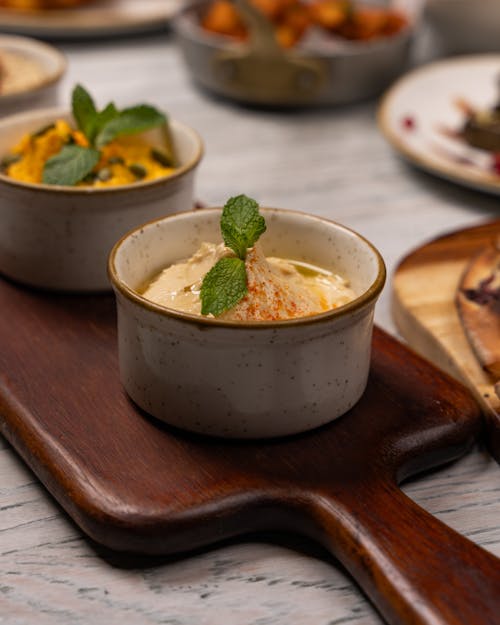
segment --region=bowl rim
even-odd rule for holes
[[[263,206],[259,209],[264,213],[287,214],[333,226],[355,237],[369,248],[374,255],[378,266],[377,275],[368,288],[360,295],[350,302],[337,308],[313,315],[289,319],[270,321],[232,321],[188,313],[157,304],[147,299],[125,284],[119,276],[115,263],[116,255],[125,241],[135,235],[140,235],[142,230],[147,227],[151,227],[158,223],[167,221],[188,215],[203,214],[207,212],[220,213],[223,207],[216,206],[201,209],[197,211],[180,212],[147,222],[128,232],[115,243],[108,257],[108,274],[112,287],[132,303],[161,316],[201,326],[247,330],[272,329],[280,327],[291,327],[318,324],[345,317],[359,311],[371,303],[376,301],[384,286],[386,279],[386,266],[381,254],[375,246],[363,236],[357,232],[335,221],[322,217],[301,211]]]
[[[204,154],[204,143],[198,132],[190,126],[174,118],[169,118],[169,124],[177,128],[182,132],[191,136],[196,145],[196,152],[193,158],[183,165],[175,169],[173,173],[148,181],[142,181],[109,187],[94,187],[88,186],[76,187],[60,185],[52,185],[40,183],[29,183],[16,180],[0,172],[0,184],[5,184],[12,187],[37,192],[62,194],[82,196],[84,195],[103,194],[109,195],[123,193],[129,194],[139,192],[144,189],[150,189],[169,184],[185,175],[197,167]],[[35,109],[14,114],[0,119],[0,131],[14,121],[30,120],[36,117],[54,117],[54,121],[59,117],[71,117],[71,111],[60,107],[50,107],[52,108]]]
[[[0,102],[5,105],[20,97],[31,95],[35,95],[40,91],[45,89],[59,82],[68,69],[68,62],[66,56],[57,48],[43,41],[27,37],[2,33],[0,36],[0,46],[8,50],[22,50],[32,58],[38,59],[42,58],[46,59],[50,57],[57,65],[52,72],[44,71],[44,78],[33,86],[29,86],[14,92],[0,95]]]

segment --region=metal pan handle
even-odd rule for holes
[[[285,50],[277,42],[272,24],[262,13],[246,0],[234,0],[249,29],[249,38],[247,43],[238,49],[226,50],[217,54],[214,60],[214,71],[218,80],[239,98],[258,103],[275,104],[306,103],[317,95],[325,83],[327,70],[319,59],[303,57]]]

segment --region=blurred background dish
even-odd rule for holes
[[[0,35],[0,115],[4,115],[19,111],[21,107],[32,108],[36,106],[46,106],[56,103],[58,84],[66,69],[66,61],[63,55],[55,48],[47,44],[27,38],[14,36]]]
[[[80,39],[109,36],[136,34],[164,29],[169,20],[182,5],[182,0],[109,0],[62,0],[52,8],[36,8],[24,10],[10,6],[0,0],[0,31],[53,39]],[[63,3],[68,6],[63,8]],[[21,3],[26,6],[26,2]]]
[[[499,89],[500,69],[500,54],[467,56],[435,62],[413,71],[398,81],[385,96],[379,111],[379,126],[386,138],[399,153],[413,164],[434,174],[457,183],[494,194],[500,194],[500,152],[493,143],[486,149],[479,148],[479,143],[470,139],[478,136],[473,127],[478,119],[486,120],[495,135],[497,125],[493,121],[497,119],[500,127]]]
[[[338,0],[323,0],[307,5],[294,0],[261,0],[251,3],[246,0],[237,0],[234,5],[224,0],[199,0],[183,10],[177,17],[174,24],[186,63],[196,83],[220,95],[248,104],[286,107],[349,103],[375,96],[387,86],[407,65],[414,26],[414,19],[400,11]]]
[[[19,11],[29,11],[41,9],[61,9],[70,8],[93,1],[94,0],[0,0],[0,7],[4,7],[18,10]]]
[[[169,124],[178,164],[175,171],[169,175],[151,180],[139,180],[135,183],[109,187],[85,186],[60,186],[19,181],[0,171],[0,272],[13,280],[39,288],[77,292],[102,291],[110,289],[106,271],[108,253],[116,241],[128,231],[142,223],[174,212],[189,211],[193,205],[193,190],[196,171],[203,154],[203,142],[195,130],[171,118]],[[0,155],[5,156],[27,134],[36,134],[58,119],[73,121],[68,113],[60,109],[42,109],[11,116],[0,120]],[[161,149],[165,148],[165,135],[161,127],[147,132],[149,143]]]
[[[348,0],[249,0],[249,4],[256,8],[272,23],[275,37],[281,47],[288,48],[305,41],[307,46],[307,41],[312,31],[316,35],[310,44],[312,49],[341,41],[372,41],[397,34],[408,24],[404,13],[389,6],[385,7]],[[244,12],[245,3],[228,0],[211,0],[200,19],[201,27],[206,31],[244,41],[250,38]]]
[[[427,18],[433,29],[436,37],[436,42],[444,53],[500,52],[500,0],[428,0],[426,10]]]

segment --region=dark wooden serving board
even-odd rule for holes
[[[391,625],[495,625],[500,613],[500,561],[424,512],[401,492],[396,483],[406,476],[464,454],[480,429],[480,415],[476,403],[464,388],[382,332],[376,329],[370,381],[362,400],[348,414],[329,425],[308,434],[266,442],[231,442],[192,436],[172,430],[141,413],[126,397],[118,379],[114,303],[111,296],[84,297],[42,294],[18,287],[0,279],[0,425],[3,433],[84,532],[109,548],[154,554],[184,551],[246,532],[260,530],[284,530],[302,533],[321,541],[342,562],[374,602]]]
[[[500,236],[500,219],[464,229],[443,235],[414,250],[401,261],[393,277],[393,313],[398,329],[411,346],[434,363],[469,386],[483,409],[487,430],[487,444],[493,456],[500,464],[500,397],[496,394],[494,386],[497,380],[483,369],[476,357],[463,328],[455,301],[459,282],[470,260],[479,252]]]

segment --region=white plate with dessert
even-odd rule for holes
[[[500,194],[500,54],[489,54],[453,58],[435,62],[413,71],[395,83],[385,96],[380,107],[378,119],[381,131],[392,146],[405,158],[413,164],[431,173],[456,183],[494,194]]]

